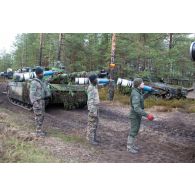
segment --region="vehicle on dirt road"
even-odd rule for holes
[[[73,75],[69,74],[60,74],[58,75],[47,75],[47,82],[48,88],[51,92],[51,96],[50,97],[46,99],[46,105],[51,104],[63,104],[64,108],[64,109],[68,110],[85,107],[87,103],[87,99],[86,86],[78,85],[74,83],[70,83],[69,81],[72,80]],[[15,105],[31,110],[32,109],[32,105],[30,101],[29,95],[29,91],[31,82],[35,76],[34,72],[25,72],[23,73],[18,73],[14,74],[13,79],[13,80],[8,83],[7,90],[7,96],[10,102]]]
[[[144,91],[148,91],[150,95],[153,95],[160,98],[167,99],[177,99],[186,98],[187,95],[189,91],[193,90],[192,89],[188,89],[180,86],[172,86],[167,84],[163,82],[154,82],[146,80],[144,80],[145,85],[146,85],[154,90],[146,90]],[[133,82],[128,80],[119,78],[117,82],[118,87],[119,85],[119,90],[122,94],[129,95],[130,95],[131,91],[131,87],[133,86]]]

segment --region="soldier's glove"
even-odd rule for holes
[[[148,114],[147,117],[148,120],[152,121],[154,118],[155,117],[151,114]]]

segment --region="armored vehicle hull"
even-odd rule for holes
[[[87,99],[86,86],[77,85],[71,84],[66,84],[62,82],[58,82],[56,83],[52,77],[48,82],[48,88],[50,89],[51,95],[50,97],[45,100],[46,101],[46,105],[51,104],[63,104],[64,108],[67,110],[86,107],[87,103]],[[21,76],[17,74],[17,78],[16,76],[13,81],[9,82],[7,89],[7,96],[10,102],[13,104],[24,108],[30,110],[32,109],[32,105],[30,101],[29,95],[29,91],[32,79],[32,77],[25,79],[24,75],[21,74],[25,74],[20,72]]]
[[[15,82],[13,81],[9,82],[7,89],[7,96],[9,100],[12,104],[17,105],[26,109],[31,110],[32,108],[32,107],[29,96],[29,90],[31,81],[29,79],[28,81],[22,82]]]

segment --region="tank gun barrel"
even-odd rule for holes
[[[89,79],[87,78],[75,78],[75,83],[81,85],[85,85],[89,84]],[[106,78],[98,78],[97,81],[98,81],[98,85],[105,85],[109,84],[110,80]]]

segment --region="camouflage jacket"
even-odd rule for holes
[[[43,99],[50,96],[51,95],[50,92],[48,84],[43,80],[41,80],[37,78],[36,78],[32,80],[30,87],[30,100],[32,104],[36,101],[42,99]]]
[[[89,112],[93,113],[96,117],[97,116],[98,106],[100,102],[99,97],[98,89],[97,86],[95,86],[91,84],[90,84],[87,90],[88,97],[88,101],[87,102]]]
[[[147,114],[144,110],[144,99],[143,94],[141,89],[133,88],[131,94],[130,100],[131,104],[131,111],[130,115],[131,117],[136,116],[147,116]]]

